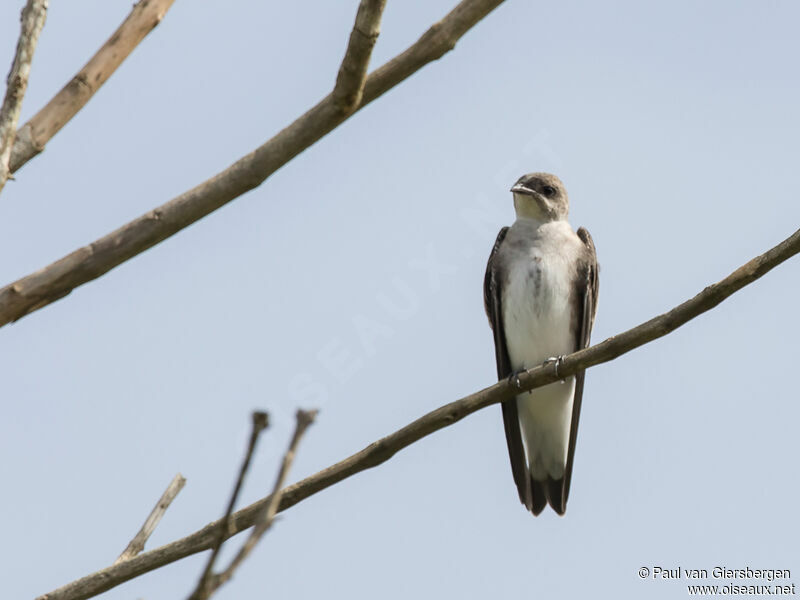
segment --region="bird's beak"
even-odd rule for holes
[[[532,196],[536,195],[536,192],[530,188],[526,187],[523,183],[517,183],[509,190],[513,193],[528,195]]]

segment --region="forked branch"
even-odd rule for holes
[[[352,113],[344,112],[332,93],[264,144],[215,176],[88,245],[81,248],[44,268],[0,289],[0,326],[16,320],[65,296],[77,287],[99,277],[108,271],[153,246],[260,184],[279,168],[345,121]],[[415,44],[368,76],[361,101],[355,110],[359,110],[421,68],[453,48],[458,39],[504,0],[464,0],[444,18],[429,29]],[[343,77],[343,89],[349,89],[349,81],[357,79],[348,75]],[[363,61],[363,52],[352,52],[361,57]]]
[[[81,70],[33,117],[17,131],[10,159],[10,169],[13,174],[32,158],[44,150],[46,144],[83,107],[116,70],[142,40],[159,24],[175,0],[140,0],[120,26]]]
[[[220,547],[223,536],[230,535],[228,527],[230,523],[230,509],[222,521],[220,540],[220,544],[215,547],[206,568],[189,600],[207,600],[220,587],[232,578],[237,570],[271,526],[279,505],[283,487],[296,454],[297,448],[306,430],[313,422],[317,414],[316,410],[308,411],[298,410],[296,414],[296,427],[288,448],[284,456],[269,500],[256,516],[254,526],[249,536],[225,570],[217,574],[213,573],[213,566]],[[243,466],[237,488],[232,497],[231,504],[235,502],[236,495],[247,466]],[[245,461],[245,465],[249,464],[251,451]],[[254,424],[254,433],[258,426]],[[251,449],[255,446],[251,442]]]

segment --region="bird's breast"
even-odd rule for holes
[[[510,361],[514,369],[527,368],[540,364],[549,357],[572,353],[575,348],[572,313],[573,307],[571,300],[573,269],[566,259],[557,253],[533,246],[517,252],[509,261],[503,296],[503,322]]]

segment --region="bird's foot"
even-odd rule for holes
[[[564,359],[564,355],[558,355],[560,356],[547,358],[544,362],[542,366],[546,366],[554,362],[554,369],[556,377],[559,378],[558,370]],[[565,381],[562,377],[559,382],[564,383]]]
[[[511,373],[508,378],[509,383],[514,384],[519,390],[521,387],[521,383],[519,379],[520,374],[526,371],[526,369],[522,368]]]

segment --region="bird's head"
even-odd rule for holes
[[[562,220],[566,220],[569,209],[569,203],[566,190],[562,182],[557,176],[546,173],[532,173],[521,176],[510,190],[513,194],[517,218],[526,218],[544,222]]]

